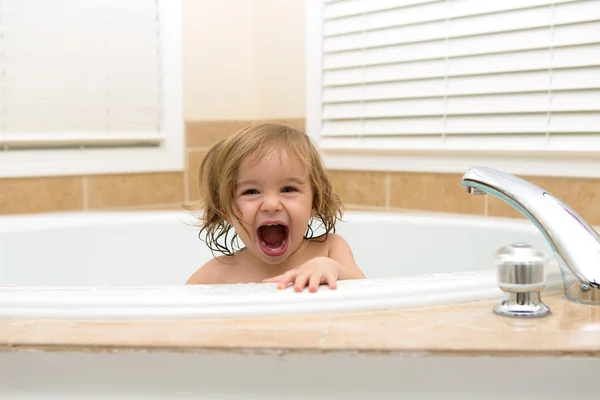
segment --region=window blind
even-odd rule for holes
[[[0,5],[0,145],[4,148],[41,148],[51,146],[112,146],[157,145],[163,140],[162,115],[160,17],[158,0],[1,0]]]
[[[323,8],[322,89],[320,145],[324,150],[378,149],[421,152],[442,149],[499,152],[524,151],[600,151],[600,1],[505,0],[501,1],[473,0],[420,1],[412,0],[342,0],[325,2]]]

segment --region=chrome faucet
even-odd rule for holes
[[[490,194],[503,200],[525,215],[541,232],[548,242],[558,262],[563,280],[564,294],[570,301],[587,304],[600,305],[600,235],[580,216],[569,207],[544,189],[516,176],[486,167],[472,167],[464,174],[461,183],[472,194]]]

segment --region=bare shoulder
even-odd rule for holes
[[[231,257],[225,256],[219,256],[208,261],[191,276],[185,284],[213,284],[226,283],[226,278],[227,278],[229,269],[235,265],[235,261]]]
[[[340,260],[341,259],[350,264],[355,264],[354,256],[351,247],[345,239],[341,235],[337,234],[330,234],[328,240],[329,244],[328,249],[328,257]]]
[[[340,246],[348,248],[350,248],[349,244],[347,242],[341,235],[335,233],[332,233],[328,234],[327,242],[328,242],[330,246]]]
[[[322,236],[312,239],[311,240],[312,245],[315,246],[323,247],[328,255],[331,253],[331,250],[341,249],[344,250],[350,250],[350,247],[346,240],[340,235],[335,233],[330,233],[326,236]]]
[[[340,271],[340,279],[361,279],[366,277],[357,265],[351,248],[347,241],[339,234],[329,233],[325,241],[321,241],[326,247],[327,257],[340,263],[343,267]]]

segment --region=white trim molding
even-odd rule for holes
[[[320,141],[320,150],[328,168],[343,170],[397,171],[447,173],[463,173],[471,167],[483,165],[501,170],[512,174],[530,176],[543,176],[600,178],[600,141],[593,137],[573,135],[569,137],[555,137],[550,140],[542,140],[536,137],[528,138],[522,135],[519,140],[511,141],[504,138],[447,138],[443,140],[437,137],[404,138],[400,140],[396,138],[325,138]]]
[[[391,152],[344,151],[340,152],[322,151],[322,155],[327,168],[335,170],[362,170],[371,171],[404,172],[451,173],[461,174],[474,166],[486,166],[519,176],[577,177],[584,178],[600,178],[600,160],[587,158],[520,157],[512,156],[489,156],[473,154],[453,154],[449,152],[441,152],[425,154],[411,154]]]
[[[324,5],[322,1],[313,1],[309,0],[305,2],[305,19],[306,23],[305,32],[305,53],[306,105],[306,118],[305,122],[306,132],[315,143],[319,143],[322,123],[322,64],[323,42],[323,9]]]

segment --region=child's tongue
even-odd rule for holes
[[[279,247],[285,239],[285,228],[280,225],[270,225],[268,226],[264,226],[260,228],[261,234],[261,239],[269,246],[275,248]]]

